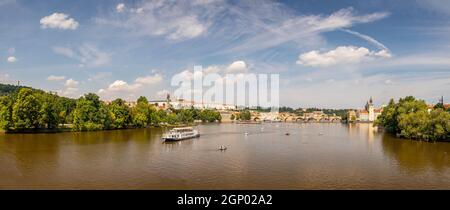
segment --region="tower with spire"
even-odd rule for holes
[[[372,97],[371,96],[369,100],[366,104],[366,108],[365,106],[367,113],[368,111],[368,117],[369,119],[367,120],[371,121],[371,122],[375,120],[375,115],[373,101]]]

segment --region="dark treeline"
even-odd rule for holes
[[[70,128],[75,131],[85,131],[115,129],[130,128],[141,128],[151,126],[187,124],[199,120],[205,122],[213,122],[222,120],[219,112],[215,110],[198,110],[193,108],[177,110],[169,108],[168,110],[158,110],[154,106],[149,104],[146,98],[141,96],[134,107],[129,107],[125,101],[121,99],[117,99],[108,104],[100,100],[96,94],[90,93],[86,94],[78,99],[73,99],[57,96],[56,94],[28,88],[21,88],[15,91],[0,97],[0,128],[5,131],[12,131],[16,132],[27,131],[38,131],[43,129],[54,130],[62,128]]]
[[[7,84],[0,84],[0,96],[11,94],[18,91],[21,88],[26,88],[28,87],[22,86],[13,85]]]
[[[411,96],[409,96],[401,99],[396,103],[392,98],[376,121],[375,124],[379,125],[386,129],[387,131],[402,137],[412,139],[439,141],[446,141],[450,140],[450,108],[446,110],[443,103],[439,103],[430,110],[424,100],[418,100]]]

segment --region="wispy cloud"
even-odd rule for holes
[[[287,42],[295,42],[299,47],[310,46],[312,43],[316,43],[322,39],[321,34],[322,33],[350,27],[357,24],[372,22],[387,17],[388,13],[383,12],[367,14],[368,15],[357,15],[352,8],[345,8],[328,15],[317,15],[297,16],[289,15],[289,12],[282,16],[276,17],[269,21],[254,20],[261,17],[261,14],[255,17],[251,20],[255,22],[259,29],[255,35],[244,41],[244,43],[225,51],[228,52],[253,51],[265,49],[280,45]],[[243,11],[237,14],[246,15]]]
[[[47,80],[50,81],[61,81],[65,79],[67,77],[63,76],[59,76],[51,75],[48,77],[47,76]]]
[[[131,6],[128,10],[124,4],[117,4],[116,11],[121,15],[111,14],[105,17],[99,17],[95,19],[97,24],[114,26],[132,31],[133,35],[160,37],[173,41],[179,41],[191,39],[204,35],[207,31],[211,22],[211,12],[210,7],[217,1],[203,1],[201,4],[200,1],[179,1],[157,0],[153,1],[144,1]]]
[[[100,50],[95,46],[90,44],[83,44],[75,50],[71,48],[65,47],[61,47],[59,46],[53,47],[53,51],[58,54],[74,59],[80,62],[81,67],[89,67],[87,68],[104,66],[110,63],[111,59],[111,57],[109,53],[104,52]]]
[[[383,44],[371,37],[367,35],[359,33],[359,32],[354,31],[346,29],[342,29],[342,31],[344,31],[348,33],[356,36],[362,39],[363,39],[379,48],[379,49],[384,50],[388,52],[390,52],[390,50]]]

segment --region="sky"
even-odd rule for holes
[[[133,101],[142,94],[151,100],[163,99],[167,93],[172,93],[176,87],[170,87],[170,80],[174,75],[193,70],[194,65],[201,65],[206,71],[222,73],[264,73],[280,75],[280,105],[293,107],[362,108],[371,95],[377,107],[391,99],[412,95],[425,100],[429,103],[436,103],[441,96],[450,101],[450,2],[445,0],[363,1],[319,1],[217,0],[172,1],[168,0],[131,1],[117,0],[76,1],[62,0],[0,0],[0,83],[16,84],[18,80],[23,85],[56,92],[60,95],[76,98],[85,93],[92,92],[100,95],[103,100],[109,100],[119,97]]]

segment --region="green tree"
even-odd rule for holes
[[[166,119],[165,121],[170,125],[174,125],[178,123],[178,118],[176,114],[174,113],[170,113],[166,115]]]
[[[39,127],[39,117],[40,113],[41,105],[31,89],[27,88],[22,88],[19,92],[16,100],[13,106],[12,117],[14,129],[34,129]]]
[[[418,100],[411,96],[403,98],[396,104],[392,99],[388,106],[384,108],[383,112],[377,120],[376,124],[387,128],[387,131],[398,134],[403,137],[412,139],[431,140],[447,140],[450,135],[450,114],[438,106],[436,105],[430,113],[426,104],[423,100]]]
[[[92,104],[95,108],[99,108],[101,103],[101,102],[98,95],[97,95],[93,93],[88,93],[84,95],[84,98],[88,101],[92,102]]]
[[[54,129],[58,127],[60,118],[58,114],[59,112],[57,104],[57,96],[50,94],[45,93],[40,95],[39,99],[42,103],[41,108],[39,112],[39,123],[41,127],[49,128],[50,129]]]
[[[59,117],[56,111],[54,104],[46,102],[44,102],[41,107],[41,109],[39,113],[39,125],[40,123],[41,127],[45,127],[50,129],[54,129],[58,127],[59,123]]]
[[[167,114],[168,116],[167,112],[161,109],[160,109],[155,112],[154,116],[152,116],[152,123],[157,126],[158,125],[160,125],[162,123],[168,123],[167,120]]]
[[[391,99],[388,105],[384,108],[382,113],[381,114],[377,119],[375,122],[376,125],[381,125],[385,127],[388,130],[392,132],[396,132],[398,131],[397,118],[396,120],[397,114],[396,112],[397,106],[395,103],[394,99]]]
[[[99,113],[99,120],[100,118],[99,124],[102,125],[102,129],[111,129],[112,127],[112,114],[110,110],[106,104],[102,103],[100,104]]]
[[[142,96],[140,96],[137,100],[137,104],[141,104],[139,103],[143,104],[148,105],[149,102],[148,101],[146,97]]]
[[[450,132],[450,113],[447,112],[440,108],[433,110],[430,114],[430,118],[427,129],[429,133],[429,139],[434,140],[444,140],[448,138],[449,138]]]
[[[12,116],[12,108],[13,102],[10,96],[1,96],[0,99],[0,129],[7,131],[10,130],[13,125]]]
[[[100,101],[98,96],[92,93],[88,93],[81,97],[77,100],[75,108],[72,112],[73,122],[73,130],[83,131],[88,130],[94,130],[109,129],[112,119],[111,115],[108,108]]]
[[[111,103],[110,108],[112,115],[113,123],[114,128],[125,128],[130,124],[131,120],[130,110],[128,106],[126,105],[124,100],[120,99],[116,99]]]
[[[400,114],[398,118],[398,128],[400,131],[400,135],[406,138],[413,138],[428,139],[427,130],[427,126],[430,118],[426,110],[420,110],[420,111],[404,113]]]
[[[182,109],[178,111],[177,115],[178,121],[182,122],[183,123],[190,123],[194,121],[193,113],[191,109]]]
[[[150,125],[156,126],[160,125],[161,121],[160,117],[158,113],[159,112],[155,107],[151,105],[149,108],[149,119]],[[165,113],[164,110],[163,112]]]
[[[149,103],[148,105],[148,101],[145,97],[141,96],[137,101],[137,102],[136,106],[131,109],[132,121],[133,125],[136,127],[142,128],[143,127],[147,127],[150,123],[151,116],[150,115],[150,111],[151,111]]]
[[[249,110],[242,110],[244,111],[240,111],[239,114],[239,120],[251,120],[251,114]]]
[[[93,102],[90,100],[88,100],[83,97],[82,97],[77,101],[75,110],[73,112],[73,129],[78,131],[91,130],[96,130],[103,129],[103,127],[98,116],[99,112],[98,113],[98,108],[95,107]]]
[[[199,115],[199,119],[204,122],[210,122],[221,121],[221,116],[219,112],[218,111],[205,109],[206,110],[202,110]]]

